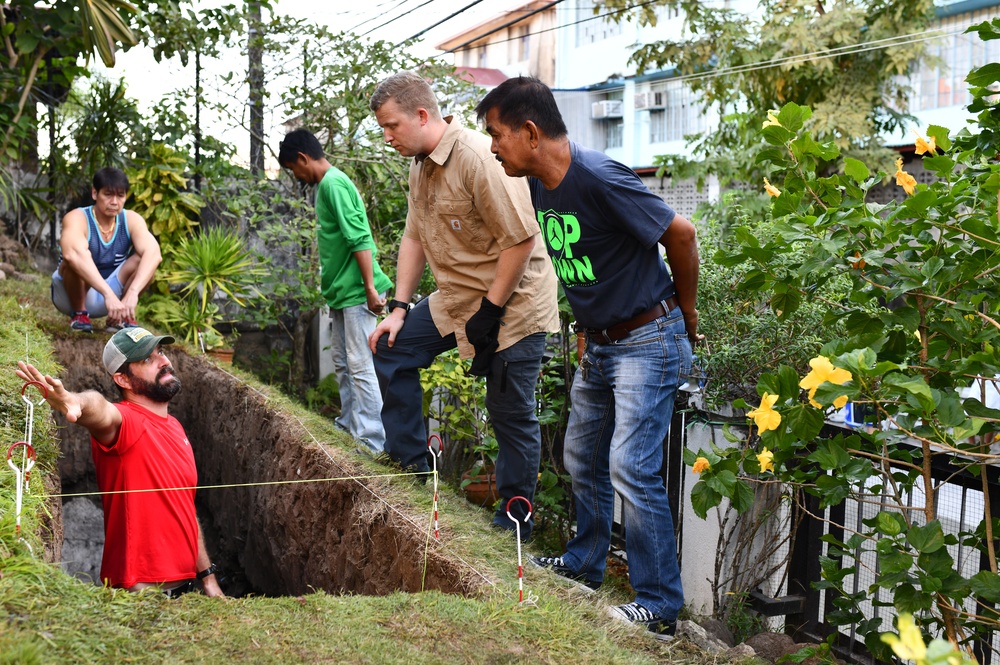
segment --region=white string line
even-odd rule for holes
[[[113,490],[73,493],[51,494],[45,495],[50,498],[70,498],[113,495],[118,495],[178,491],[192,491],[218,489],[253,487],[316,483],[351,480],[382,478],[388,478],[417,475],[416,473],[404,473],[400,474],[377,474],[369,475],[285,480],[277,481],[263,481],[244,483],[168,487],[164,487],[124,490]]]
[[[354,478],[357,485],[370,493],[374,498],[380,501],[400,518],[413,527],[420,534],[424,530],[413,520],[388,501],[358,479]],[[496,588],[497,584],[465,559],[439,541],[435,541],[435,545],[441,549],[445,549],[454,557],[480,577],[487,583]],[[302,428],[337,468],[343,470],[342,466],[328,451],[325,444],[321,443],[315,435],[304,424],[298,416],[292,415]],[[243,381],[223,368],[218,367],[219,370],[240,384],[267,400],[268,396],[253,386]]]
[[[374,497],[385,505],[420,533],[425,531],[422,527],[392,504],[358,479],[354,479],[358,485],[367,491]],[[434,545],[441,549],[446,549],[453,556],[488,583],[495,588],[497,584],[458,554],[444,545],[442,541],[434,539]],[[297,416],[293,416],[303,429],[338,468],[342,468],[326,448],[301,421]],[[425,569],[426,567],[426,549],[430,540],[429,527],[426,533],[428,542],[425,542]]]

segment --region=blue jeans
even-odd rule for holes
[[[338,383],[341,403],[341,414],[336,420],[336,424],[361,441],[368,449],[377,454],[383,451],[385,443],[385,434],[381,420],[382,400],[367,338],[376,327],[376,315],[369,310],[366,303],[340,309],[330,309],[331,327],[331,354]]]
[[[492,522],[501,528],[514,529],[515,525],[506,515],[506,501],[515,496],[523,496],[533,503],[540,459],[541,437],[536,411],[535,391],[545,344],[545,333],[535,333],[494,355],[486,381],[486,406],[499,447],[496,469],[497,491],[502,499]],[[379,339],[375,356],[375,368],[383,398],[382,418],[386,434],[385,451],[402,466],[421,472],[429,471],[427,456],[427,437],[423,416],[423,396],[419,370],[430,366],[438,355],[456,347],[457,343],[454,334],[442,337],[433,322],[428,304],[424,299],[409,312],[392,348],[387,346],[387,334]],[[528,539],[534,520],[526,520],[526,506],[520,501],[511,506],[511,512],[520,523],[521,538]]]
[[[568,543],[564,563],[576,573],[591,581],[603,581],[612,527],[614,490],[621,495],[630,581],[637,594],[636,601],[659,616],[673,621],[684,603],[673,524],[666,489],[660,473],[663,457],[662,447],[671,420],[677,386],[690,371],[692,352],[679,307],[665,315],[636,329],[618,343],[602,344],[589,341],[584,361],[590,364],[586,380],[578,368],[571,391],[572,406],[565,436],[564,465],[571,476],[577,517],[577,535]]]

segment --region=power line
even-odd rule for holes
[[[860,53],[936,39],[961,33],[972,24],[954,30],[932,29],[871,41],[836,47],[815,52],[777,58],[763,62],[717,69],[705,72],[680,75],[670,79],[677,81],[706,79],[761,70],[789,63],[805,62],[839,56]],[[651,4],[658,0],[649,0],[628,7],[545,29],[492,42],[490,44],[498,44],[574,26],[586,22],[603,18]],[[510,22],[496,29],[478,36],[436,56],[472,49],[469,45],[520,21],[561,1],[557,1],[521,18]]]
[[[418,38],[430,30],[444,23],[458,15],[464,12],[483,1],[484,0],[474,0],[474,1],[443,19],[409,37],[406,41],[409,41]]]
[[[564,1],[562,0],[555,0],[542,7],[527,13],[523,16],[503,24],[494,29],[480,35],[442,53],[445,54],[452,53],[466,46],[498,32],[529,18],[534,15],[547,10]],[[656,0],[650,0],[647,4]],[[506,41],[510,39],[499,42]]]
[[[384,12],[376,12],[378,13],[345,31],[347,33],[353,32],[362,26],[383,16],[384,16]],[[371,9],[375,11],[390,3],[397,4],[405,4],[406,0],[403,0],[403,3],[397,3],[392,0],[385,0]]]
[[[425,0],[424,2],[417,6],[365,32],[360,36],[365,36],[376,30],[377,30],[423,7],[435,1],[436,0]]]
[[[567,28],[591,21],[601,19],[648,5],[660,2],[662,0],[646,0],[646,1],[619,9],[581,19],[571,22],[512,37],[491,42],[491,44],[498,44],[520,39],[526,36],[532,36]],[[470,50],[475,47],[462,48],[497,31],[493,31],[482,35],[457,46],[453,50],[445,51],[433,57],[439,57],[445,54],[457,52],[459,50]],[[531,15],[531,14],[516,20],[507,25],[512,25],[518,21]]]
[[[476,0],[476,1],[432,25],[422,30],[416,34],[410,37],[407,41],[414,39],[447,21],[482,1],[483,0]],[[534,10],[518,9],[512,9],[510,10],[504,10],[501,14],[510,16],[511,15],[528,12],[535,13]],[[566,9],[569,11],[576,11],[575,8],[565,8],[560,7],[555,10],[560,11]],[[526,13],[520,20],[530,15]]]
[[[949,31],[936,29],[911,33],[881,40],[838,47],[833,49],[769,60],[764,62],[717,69],[707,72],[679,75],[670,79],[682,81],[707,79],[762,70],[790,63],[806,62],[844,55],[849,55],[936,39],[962,33],[964,29]]]

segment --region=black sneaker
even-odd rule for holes
[[[411,474],[403,477],[410,479],[413,484],[418,487],[422,487],[426,485],[428,480],[432,478],[432,472],[428,470],[422,470],[416,465],[412,465],[403,469],[403,474]]]
[[[615,606],[608,608],[608,613],[611,617],[624,622],[642,626],[659,640],[668,641],[674,638],[676,631],[676,621],[665,619],[654,614],[650,610],[635,602],[623,605]]]
[[[602,582],[589,580],[578,574],[565,565],[562,557],[540,557],[529,555],[528,561],[537,567],[548,569],[560,576],[577,583],[585,590],[591,592],[596,590],[601,586]]]

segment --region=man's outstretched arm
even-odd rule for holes
[[[69,422],[77,424],[87,429],[96,440],[103,444],[113,444],[117,438],[123,418],[117,408],[99,393],[95,391],[89,391],[78,393],[67,391],[59,379],[43,374],[31,364],[19,360],[16,375],[25,381],[36,381],[46,386],[47,393],[46,400],[52,408],[64,414]]]

